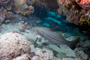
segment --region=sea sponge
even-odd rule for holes
[[[29,54],[30,53],[30,49],[28,41],[25,37],[18,33],[14,32],[9,32],[11,33],[7,33],[1,36],[0,39],[0,60],[11,60],[16,57],[20,56],[24,54]]]

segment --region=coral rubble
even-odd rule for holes
[[[67,16],[67,21],[71,23],[73,23],[77,25],[86,25],[84,23],[85,21],[87,25],[90,25],[89,23],[90,23],[89,19],[90,20],[89,14],[90,15],[89,11],[90,12],[89,10],[90,8],[86,8],[89,7],[89,3],[90,3],[88,0],[87,3],[87,4],[84,3],[86,1],[82,1],[82,3],[83,3],[85,4],[80,5],[82,4],[80,3],[76,0],[77,1],[73,0],[74,1],[70,0],[62,1],[64,0],[58,0],[58,2],[61,9],[61,7],[65,8],[65,12],[63,9],[62,12],[60,8],[60,10],[61,12],[66,13],[68,14],[64,15],[66,14],[63,15]],[[86,6],[84,5],[88,5]],[[68,12],[67,13],[67,11],[68,11]]]
[[[62,15],[63,15],[67,17],[66,20],[69,22],[79,26],[83,29],[81,30],[85,30],[90,31],[90,27],[89,29],[90,25],[90,6],[89,8],[90,4],[90,1],[88,0],[65,0],[67,1],[61,0],[57,0],[60,8],[59,7],[58,12]]]

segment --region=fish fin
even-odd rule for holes
[[[74,50],[79,42],[80,42],[80,37],[79,37],[73,41],[70,41],[69,47]]]

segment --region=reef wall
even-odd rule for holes
[[[23,15],[24,16],[32,14],[34,11],[34,7],[30,5],[32,3],[28,0],[0,0],[0,24],[1,24],[6,21],[6,22],[10,22],[10,21],[15,19],[15,14]],[[20,18],[19,16],[18,18]],[[28,5],[28,3],[29,3],[29,4]]]
[[[90,28],[90,1],[88,0],[64,0],[66,1],[62,0],[57,0],[59,4],[59,8],[60,7],[58,10],[59,14],[65,15],[67,17],[66,20],[71,23],[73,23],[82,27],[86,29],[87,30],[90,30],[89,26]],[[86,28],[86,27],[87,27],[88,28]]]
[[[90,25],[90,0],[52,0],[54,1],[50,0],[0,0],[0,24],[4,21],[8,22],[9,21],[14,19],[11,18],[14,18],[15,13],[16,14],[24,15],[24,16],[32,14],[34,12],[34,8],[35,8],[39,7],[44,8],[51,11],[55,11],[56,12],[56,16],[58,12],[61,16],[62,15],[66,16],[66,18],[67,22],[77,25],[81,27],[81,29],[85,30],[90,31],[90,27],[89,29]],[[8,21],[6,21],[7,19]]]

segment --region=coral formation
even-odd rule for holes
[[[85,20],[89,22],[90,19],[89,14],[89,10],[85,8],[81,7],[84,6],[84,4],[81,5],[83,6],[80,6],[80,4],[76,2],[78,1],[72,0],[74,1],[70,0],[62,1],[64,0],[58,0],[58,1],[60,8],[62,7],[67,8],[64,10],[68,10],[67,11],[63,11],[64,13],[68,11],[69,13],[66,13],[68,14],[64,16],[67,16],[67,21],[71,23],[73,23],[77,25],[83,25],[83,23],[84,21],[82,20]],[[84,2],[83,0],[82,4],[83,2]],[[86,2],[88,3],[90,2]],[[88,4],[88,5],[89,5],[90,4]],[[60,9],[60,10],[61,10],[62,9]],[[88,24],[88,25],[89,25],[90,24]]]
[[[3,6],[7,5],[11,0],[0,0],[0,5]]]
[[[7,33],[1,36],[0,39],[0,49],[1,47],[0,52],[0,60],[13,60],[11,59],[15,58],[24,54],[29,54],[30,53],[30,49],[28,41],[25,37],[20,34],[19,34],[15,32],[9,32],[11,33]],[[18,46],[19,46],[19,47],[18,48]],[[17,59],[18,59],[19,58],[17,58]]]
[[[5,16],[6,19],[8,19],[12,20],[14,17],[14,13],[13,13],[9,11],[8,11]]]
[[[65,17],[67,21],[67,22],[80,26],[80,28],[89,31],[87,32],[83,31],[83,33],[90,33],[90,0],[0,0],[0,33],[1,37],[0,38],[0,60],[89,60],[90,58],[90,51],[89,53],[90,47],[90,41],[86,39],[85,38],[83,34],[83,37],[77,28],[75,30],[74,25],[72,30],[71,25],[67,26],[65,26],[69,24],[67,23],[66,25],[66,21],[61,22],[63,21],[61,20],[65,20],[59,15],[67,16]],[[64,43],[64,38],[63,40],[62,36],[66,39],[65,40],[72,41],[76,39],[76,40],[80,40],[80,41],[76,47],[75,50],[71,50],[68,46],[61,45],[64,44],[69,45],[71,46],[67,41]],[[44,28],[40,28],[42,26],[51,28],[51,30],[46,29]],[[40,18],[33,16],[36,12],[38,16],[39,15],[40,15]],[[60,47],[59,49],[55,44],[59,44],[58,43],[62,44],[60,45],[61,49]],[[69,31],[70,34],[69,35],[67,31]],[[39,28],[36,28],[37,25]],[[47,11],[45,10],[49,10],[50,11]],[[38,10],[39,14],[37,13]],[[34,14],[32,14],[33,12],[35,13]],[[33,33],[38,32],[35,34]],[[35,10],[35,12],[34,12],[34,8]],[[43,17],[44,15],[45,17],[45,18]],[[6,33],[8,32],[10,32],[10,33]],[[73,34],[70,33],[73,32]],[[43,10],[44,10],[44,11],[40,11]],[[50,12],[53,11],[55,12]],[[42,14],[45,13],[47,14]],[[6,24],[1,24],[4,23]],[[60,33],[58,34],[55,33]],[[86,41],[81,41],[84,40]],[[30,40],[30,45],[29,43]],[[5,33],[7,34],[3,34]],[[52,43],[56,43],[54,44]],[[10,24],[7,24],[8,23]],[[38,24],[39,23],[41,24]],[[32,28],[33,27],[35,28]],[[51,31],[52,30],[54,31]],[[62,30],[64,31],[61,31]],[[70,58],[67,58],[68,57]]]
[[[26,4],[26,0],[14,0],[14,5],[15,3],[14,8],[13,10],[17,13],[25,15],[28,15],[34,12],[34,7],[33,6],[29,6]]]
[[[0,11],[0,24],[5,20],[6,10],[3,8],[1,8]]]
[[[2,31],[0,35],[4,34],[4,33],[12,31],[14,32],[10,32],[13,33],[17,34],[20,33],[20,36],[22,34],[24,36],[30,41],[30,48],[32,49],[27,52],[31,51],[30,52],[29,54],[26,53],[18,56],[15,58],[14,56],[13,60],[23,59],[27,59],[28,60],[29,58],[32,59],[39,59],[40,58],[42,60],[45,59],[43,60],[47,60],[49,57],[53,60],[79,60],[88,59],[90,54],[89,52],[90,48],[89,49],[90,43],[89,45],[90,41],[84,42],[79,43],[81,47],[80,48],[82,49],[79,50],[77,46],[76,51],[75,53],[74,50],[72,50],[66,46],[61,46],[63,45],[59,46],[62,48],[58,48],[55,44],[51,43],[50,42],[46,40],[42,37],[36,36],[38,35],[33,33],[35,32],[31,32],[31,31],[27,29],[26,28],[24,32],[19,31],[20,28],[21,30],[21,27],[23,24],[22,20],[21,22],[19,21],[20,22],[12,25],[12,23],[10,24],[5,24],[4,26],[4,24],[0,27],[4,27],[0,29],[2,29]],[[80,35],[79,34],[80,33],[76,31],[77,29],[73,29],[76,30],[74,32],[78,33],[78,35],[79,36],[75,36],[75,34],[72,36],[67,35],[69,34],[63,33],[62,32],[63,36],[63,37],[67,38],[68,41],[71,41],[79,38],[77,37],[80,37],[81,40],[86,40],[85,37],[84,37]],[[18,44],[17,48],[18,50],[19,46],[22,46],[17,43],[18,42],[14,42],[17,40],[12,41],[14,40],[11,40],[10,41],[10,44],[14,45],[11,43],[13,42],[17,45]],[[40,38],[40,40],[38,39],[37,43],[35,40],[38,38],[37,37]],[[8,43],[7,41],[6,43],[3,47],[7,45]],[[10,39],[11,39],[11,38],[13,35],[11,36],[12,35],[9,35]],[[18,39],[20,37],[16,37],[15,34],[14,36]],[[43,56],[47,58],[44,58],[42,59],[42,55]],[[17,33],[14,33],[16,32],[14,31],[19,32]],[[3,40],[4,43],[6,40]],[[34,44],[33,41],[35,41],[35,42]],[[80,53],[78,52],[83,51]],[[19,41],[22,42],[22,40]],[[15,48],[13,46],[11,47]],[[78,56],[79,53],[80,56]],[[11,50],[13,50],[12,48]],[[75,54],[76,52],[76,56]],[[38,46],[35,46],[36,45]],[[41,48],[42,47],[44,48]],[[6,52],[6,49],[5,50]]]
[[[3,22],[7,23],[7,19],[9,22],[8,23],[17,18],[15,18],[15,14],[25,15],[26,16],[26,15],[29,15],[32,14],[34,12],[34,7],[31,5],[32,2],[30,2],[30,4],[27,3],[27,0],[0,0],[0,25]],[[28,1],[29,1],[29,0]],[[19,17],[18,17],[19,18]],[[9,20],[10,20],[10,21]]]
[[[6,7],[4,8],[8,11],[12,11],[18,14],[27,15],[32,14],[34,11],[34,7],[37,8],[34,6],[35,7],[31,6],[36,4],[36,6],[38,6],[42,8],[46,8],[47,10],[56,11],[57,11],[56,14],[57,16],[57,12],[62,15],[66,16],[67,18],[66,19],[67,21],[76,25],[80,25],[79,26],[84,28],[84,27],[88,26],[88,27],[84,29],[89,30],[90,30],[90,29],[87,28],[90,26],[90,11],[88,10],[90,10],[89,6],[90,6],[89,2],[90,4],[90,1],[89,0],[83,1],[85,0],[52,0],[54,1],[48,0],[1,0],[0,3],[1,7]],[[8,12],[6,16],[6,18],[13,17],[12,13]],[[3,16],[4,18],[4,15]]]
[[[89,0],[66,0],[66,1],[63,1],[63,0],[58,0],[58,3],[59,3],[59,7],[61,7],[59,8],[58,12],[62,12],[60,14],[62,14],[62,15],[64,14],[67,18],[66,19],[68,22],[78,25],[83,28],[83,29],[90,30],[88,29],[90,27],[90,9],[89,6],[90,6],[90,1]],[[62,8],[60,9],[60,8]],[[62,14],[62,13],[64,13]],[[62,7],[63,7],[63,8]],[[65,10],[64,10],[65,9]],[[87,28],[86,28],[87,27]]]

